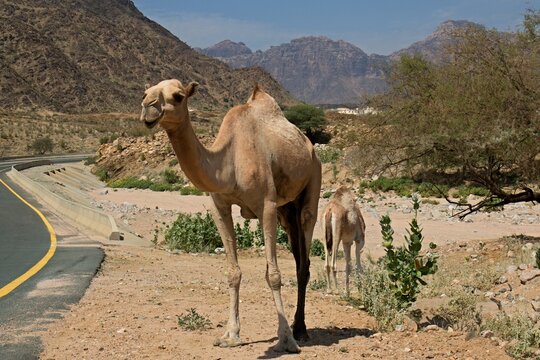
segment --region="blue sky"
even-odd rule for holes
[[[526,8],[539,8],[540,0],[375,0],[369,1],[355,0],[290,0],[252,1],[233,0],[134,0],[135,5],[148,17],[162,25],[192,47],[207,47],[226,39],[238,42],[243,42],[253,50],[264,50],[273,45],[279,45],[298,37],[310,35],[323,35],[335,40],[344,40],[356,45],[369,54],[374,53],[385,55],[405,47],[431,34],[442,21],[449,20],[468,20],[503,31],[516,30],[521,23]]]

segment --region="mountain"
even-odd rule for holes
[[[408,47],[395,52],[389,55],[391,60],[398,60],[401,55],[406,53],[411,55],[420,54],[429,61],[438,64],[442,63],[445,58],[444,50],[455,42],[454,33],[458,30],[470,27],[481,27],[481,25],[465,20],[453,21],[455,20],[449,20],[440,24],[433,33],[424,39],[414,43]]]
[[[218,58],[228,58],[236,56],[247,55],[252,54],[252,51],[242,42],[237,43],[230,40],[224,40],[210,47],[203,49],[195,49],[205,55]]]
[[[138,112],[140,107],[140,99],[146,83],[154,84],[164,79],[176,78],[184,82],[193,80],[200,83],[199,92],[193,99],[194,106],[225,108],[232,103],[244,102],[257,81],[282,104],[295,101],[272,77],[261,69],[232,69],[222,62],[198,53],[161,26],[145,17],[130,0],[72,0],[68,1],[2,0],[0,4],[0,101],[4,110],[29,110],[44,109],[69,113],[92,112]]]
[[[341,40],[335,41],[325,37],[303,37],[278,46],[272,46],[269,50],[253,52],[242,43],[237,43],[227,40],[208,48],[198,50],[206,54],[217,57],[234,68],[243,68],[257,66],[266,70],[297,98],[309,103],[322,104],[335,104],[358,103],[363,95],[379,93],[387,88],[386,78],[392,62],[398,60],[401,54],[407,53],[411,54],[420,53],[429,60],[438,63],[444,59],[444,48],[453,42],[452,32],[461,28],[480,25],[466,21],[447,21],[440,24],[434,32],[425,39],[417,42],[406,48],[395,52],[387,56],[374,54],[368,55],[355,45]]]

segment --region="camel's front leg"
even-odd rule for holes
[[[228,280],[230,299],[229,318],[225,334],[220,338],[216,339],[213,345],[224,347],[231,347],[241,345],[239,334],[240,329],[239,310],[239,289],[242,275],[238,264],[236,240],[235,238],[231,213],[231,206],[227,204],[223,204],[213,196],[215,206],[215,210],[213,213],[213,217],[221,237],[226,252],[226,256],[228,264]]]
[[[275,348],[276,351],[284,351],[296,353],[301,351],[293,336],[285,315],[281,294],[281,275],[277,264],[276,245],[277,209],[275,202],[267,201],[264,205],[263,213],[261,217],[264,237],[266,261],[267,261],[266,278],[268,284],[272,292],[278,316],[278,343]]]

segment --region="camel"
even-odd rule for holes
[[[332,279],[337,291],[337,254],[340,242],[343,242],[344,253],[346,262],[345,272],[346,286],[346,293],[349,294],[349,281],[351,269],[351,249],[353,242],[355,243],[356,271],[361,272],[360,254],[365,242],[365,223],[359,207],[356,203],[354,194],[345,186],[341,186],[335,193],[330,201],[324,209],[322,215],[323,223],[323,227],[326,239],[325,254],[325,264],[327,279],[327,288],[328,292],[332,292],[332,282],[330,274],[332,269]]]
[[[197,138],[192,127],[188,110],[188,98],[193,95],[198,85],[194,81],[185,86],[178,80],[170,79],[146,89],[143,97],[141,119],[149,129],[159,123],[166,132],[183,171],[193,184],[200,189],[210,193],[214,205],[212,213],[225,249],[228,266],[228,279],[230,299],[229,319],[224,335],[215,342],[216,346],[229,347],[241,345],[239,313],[239,289],[242,275],[237,258],[237,247],[231,214],[231,205],[239,205],[243,217],[249,219],[258,218],[262,225],[266,259],[266,281],[272,292],[278,318],[278,340],[275,351],[300,352],[296,339],[307,340],[308,336],[304,316],[306,288],[309,278],[309,252],[318,210],[318,203],[321,184],[321,164],[310,141],[297,127],[287,121],[275,100],[256,85],[246,104],[233,107],[225,116],[214,143],[208,148],[204,147]],[[276,234],[277,220],[288,234],[296,265],[298,287],[297,306],[291,331],[285,315],[281,294],[281,276],[276,257]]]

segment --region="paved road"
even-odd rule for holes
[[[11,182],[4,173],[14,164],[32,160],[30,159],[0,160],[0,179],[31,204],[52,224],[53,230],[49,231],[37,212],[30,207],[0,183],[0,359],[37,359],[41,348],[38,332],[46,328],[47,324],[59,317],[61,311],[81,298],[100,264],[103,258],[103,253],[97,242],[79,234],[76,229],[64,223],[53,214],[41,207],[33,197]],[[8,293],[6,289],[18,278],[40,262],[44,267]],[[55,162],[69,162],[79,160],[87,156],[63,156],[50,159]],[[53,254],[50,247],[54,236],[58,242]],[[49,252],[52,257],[43,262]]]

